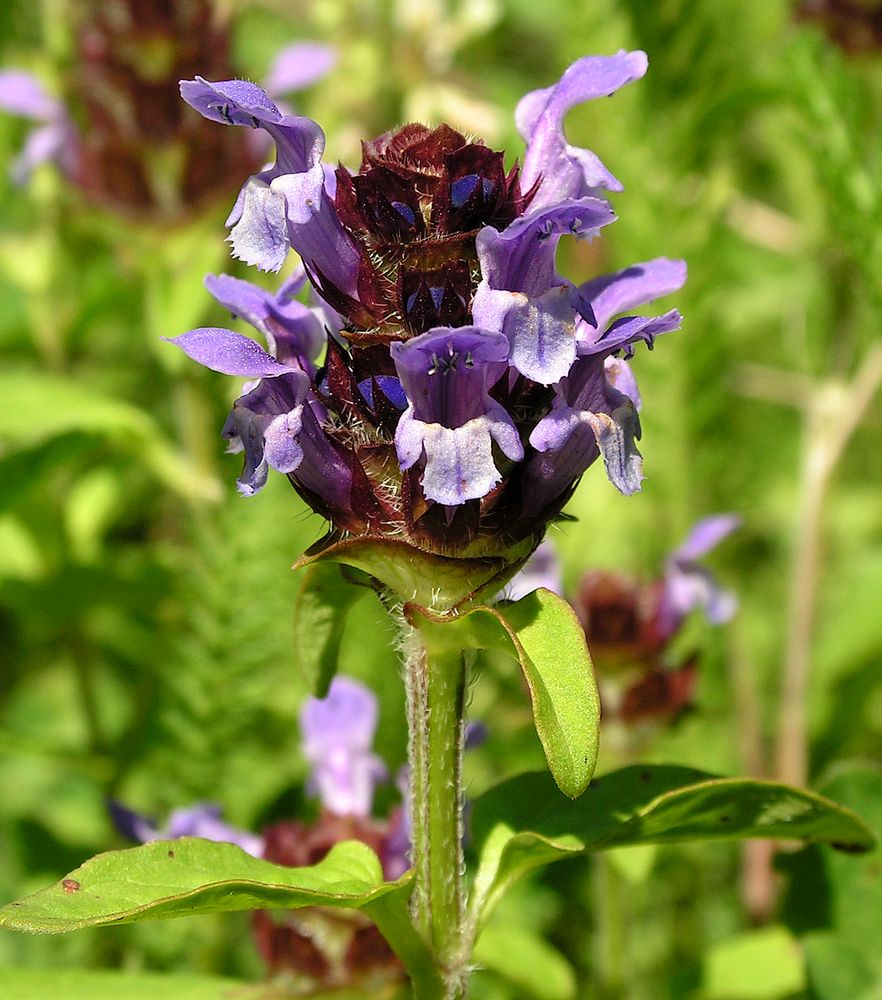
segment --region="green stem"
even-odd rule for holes
[[[416,630],[408,630],[404,638],[408,701],[412,858],[417,879],[412,902],[414,922],[432,948],[446,988],[443,996],[451,1000],[465,996],[465,971],[468,959],[464,953],[465,919],[462,840],[462,747],[466,676],[463,655],[459,650],[428,650]]]

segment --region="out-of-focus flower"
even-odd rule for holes
[[[37,167],[46,162],[56,162],[65,173],[73,174],[76,162],[76,131],[62,102],[51,96],[35,76],[20,70],[0,70],[0,109],[36,123],[36,127],[28,135],[21,152],[11,163],[11,177],[16,184],[24,184]]]
[[[371,749],[378,719],[377,699],[368,688],[349,678],[338,676],[334,680],[325,699],[307,698],[300,715],[303,751],[312,768],[309,786],[319,796],[324,808],[337,815],[363,818],[370,815],[375,783],[388,775],[385,765]]]
[[[683,262],[657,259],[575,286],[555,270],[555,253],[561,237],[590,238],[616,217],[600,190],[621,190],[621,185],[592,152],[569,145],[562,126],[567,110],[642,77],[648,63],[642,52],[583,58],[570,67],[556,85],[529,93],[518,105],[515,121],[527,145],[522,169],[505,170],[502,155],[446,126],[406,125],[365,144],[358,173],[323,166],[324,135],[313,121],[283,113],[258,86],[242,81],[183,81],[184,99],[213,122],[266,130],[276,144],[276,162],[247,181],[228,220],[234,255],[265,270],[278,271],[293,247],[317,292],[340,318],[340,328],[329,330],[324,363],[315,371],[272,348],[262,353],[250,339],[222,330],[194,330],[173,340],[193,358],[216,371],[260,380],[237,402],[232,423],[245,450],[244,493],[261,488],[267,464],[283,472],[312,507],[351,535],[391,536],[443,555],[502,553],[524,542],[538,542],[549,520],[559,513],[584,471],[601,455],[611,481],[625,494],[639,489],[641,477],[637,388],[624,360],[637,346],[681,325],[676,309],[654,318],[626,315],[634,308],[679,289],[687,274]]]
[[[263,143],[243,144],[184,113],[177,93],[177,80],[198,70],[225,75],[232,72],[228,25],[209,0],[171,3],[166,0],[95,0],[75,10],[76,62],[62,100],[50,96],[36,77],[20,70],[0,71],[0,109],[38,122],[12,166],[12,178],[21,184],[40,163],[54,162],[65,176],[95,202],[129,215],[149,217],[182,213],[228,189],[229,177],[256,168],[267,149]],[[334,66],[335,52],[319,43],[298,43],[280,51],[271,68],[268,85],[276,97],[310,86]]]
[[[184,837],[198,837],[213,841],[233,843],[255,857],[263,857],[264,839],[256,834],[229,826],[221,819],[222,809],[218,804],[202,803],[191,807],[174,810],[164,828],[160,828],[144,816],[129,809],[117,802],[110,801],[109,810],[114,824],[121,834],[133,840],[144,843],[160,840],[172,840]]]
[[[333,69],[337,62],[337,51],[330,46],[314,42],[299,42],[283,48],[275,57],[265,77],[264,85],[268,94],[275,99],[281,98],[287,94],[302,90],[317,83]]]
[[[550,540],[545,539],[538,546],[522,569],[513,577],[498,596],[516,602],[541,587],[563,596],[562,569],[554,545]]]
[[[711,625],[725,624],[737,610],[736,596],[721,588],[709,570],[698,562],[742,523],[740,517],[728,513],[699,520],[683,543],[666,558],[663,578],[644,583],[619,572],[591,571],[583,576],[573,603],[585,630],[600,684],[605,711],[627,723],[674,717],[690,704],[697,680],[697,656],[689,656],[684,664],[670,664],[669,651],[688,615],[699,610]]]
[[[797,19],[819,23],[835,44],[847,52],[854,54],[882,50],[882,2],[878,0],[803,0],[796,8]]]
[[[713,574],[698,562],[741,524],[741,518],[736,515],[726,514],[707,518],[697,523],[683,544],[666,559],[661,614],[665,619],[665,629],[671,631],[677,628],[684,618],[694,610],[701,610],[710,623],[716,625],[723,624],[730,620],[737,609],[737,600],[734,594],[721,588]]]

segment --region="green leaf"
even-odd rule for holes
[[[477,918],[483,920],[509,884],[534,868],[572,855],[628,845],[714,839],[734,840],[755,837],[828,842],[847,851],[867,851],[875,843],[872,832],[855,813],[816,794],[778,784],[748,779],[714,778],[696,770],[674,766],[632,766],[596,779],[578,801],[563,800],[545,772],[528,773],[500,784],[475,800],[473,812],[473,840],[480,860],[473,893],[473,907]]]
[[[784,917],[795,932],[803,936],[809,979],[808,995],[814,1000],[838,1000],[844,996],[858,1000],[882,1000],[882,952],[879,947],[882,925],[882,849],[878,844],[874,850],[857,858],[811,849],[780,857],[776,866],[789,874],[790,884],[783,908]],[[868,762],[849,762],[838,766],[820,786],[821,790],[860,813],[876,831],[882,829],[882,767]]]
[[[502,604],[497,608],[479,607],[457,616],[440,616],[408,604],[405,610],[412,624],[419,629],[425,641],[436,648],[485,649],[505,652],[519,661],[530,692],[535,724],[551,771],[560,790],[570,797],[578,797],[587,787],[595,768],[598,752],[600,707],[596,684],[583,630],[571,606],[549,590],[538,589],[515,603]]]
[[[310,867],[291,868],[254,858],[234,845],[195,838],[183,838],[172,841],[155,841],[136,848],[97,855],[51,887],[0,908],[0,926],[33,933],[60,933],[94,926],[111,925],[213,912],[317,906],[362,909],[376,924],[394,951],[399,955],[413,980],[433,986],[440,982],[430,952],[411,922],[407,903],[411,890],[410,872],[396,882],[384,882],[379,858],[359,840],[337,843],[320,863]]]
[[[324,698],[337,669],[341,644],[346,621],[350,610],[364,592],[343,577],[340,566],[330,563],[317,563],[307,567],[296,599],[294,614],[294,642],[296,662],[307,682],[310,691],[317,697]]]
[[[476,964],[500,975],[518,988],[518,996],[527,996],[540,1000],[571,1000],[576,991],[576,981],[573,969],[562,955],[538,935],[518,926],[506,923],[494,923],[483,929],[473,952],[473,959]]]
[[[58,997],[66,1000],[154,1000],[160,997],[164,1000],[248,1000],[255,1000],[266,995],[266,987],[220,977],[167,975],[152,973],[131,974],[109,971],[60,969],[50,970],[13,968],[0,970],[4,1000],[44,1000],[48,997]]]
[[[384,883],[378,857],[364,844],[353,840],[337,844],[321,862],[309,868],[284,867],[252,857],[234,845],[193,838],[170,841],[156,841],[132,849],[104,853],[93,858],[54,885],[0,908],[0,926],[36,933],[57,933],[94,926],[223,911],[314,906],[369,908],[389,894],[404,901],[410,889],[407,877],[396,883]]]
[[[716,943],[705,955],[702,1000],[773,1000],[801,993],[805,987],[805,975],[799,947],[794,937],[782,926],[770,926],[745,932]]]

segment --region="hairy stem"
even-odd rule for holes
[[[432,947],[443,980],[446,1000],[465,997],[464,906],[462,834],[462,767],[463,721],[466,684],[464,660],[461,651],[428,652],[416,630],[407,630],[404,641],[408,707],[412,857],[416,878],[412,909],[415,924]]]

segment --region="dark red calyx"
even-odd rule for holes
[[[384,166],[413,181],[417,192],[421,197],[431,197],[443,169],[445,156],[466,145],[465,137],[445,123],[432,130],[422,124],[410,123],[362,144],[362,157],[361,174],[377,166]]]

